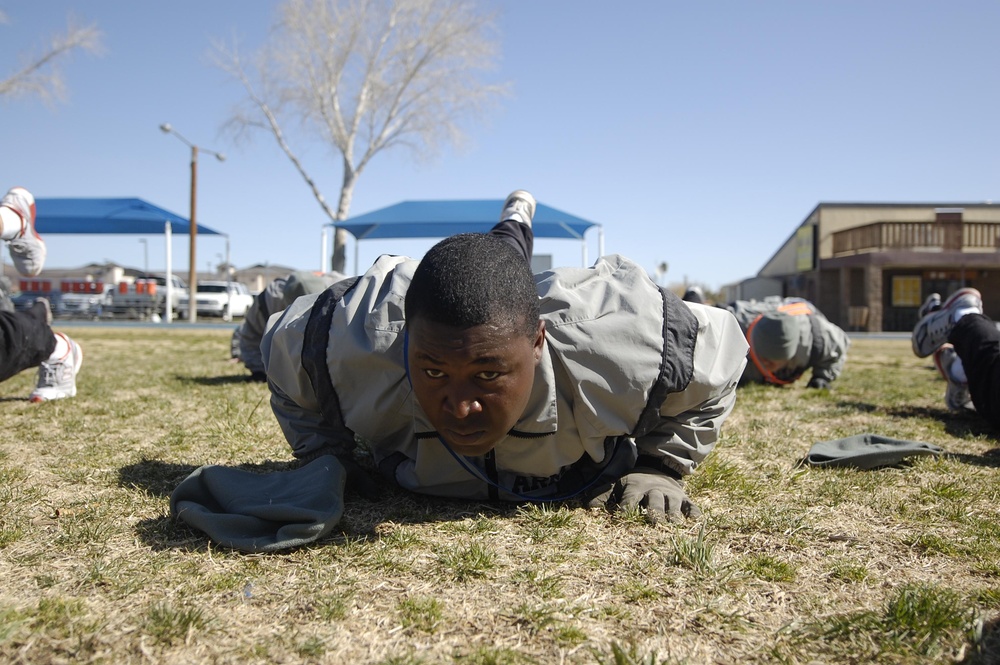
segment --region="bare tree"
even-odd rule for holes
[[[491,67],[498,50],[493,17],[480,11],[474,0],[287,0],[282,6],[270,39],[249,62],[243,62],[236,47],[216,47],[217,63],[241,82],[248,96],[226,124],[240,136],[255,128],[269,131],[305,181],[328,218],[334,222],[347,219],[356,182],[372,158],[383,150],[402,145],[424,155],[433,155],[442,144],[460,142],[462,120],[476,119],[507,87],[482,81],[479,76]],[[294,124],[305,134],[333,146],[340,157],[342,173],[338,205],[333,210],[292,147],[284,126]],[[346,232],[339,230],[334,243],[333,269],[343,272]]]
[[[100,53],[102,46],[102,35],[95,25],[80,25],[71,17],[65,33],[53,36],[47,47],[39,54],[28,55],[21,58],[21,63],[15,71],[0,82],[0,98],[13,98],[31,96],[36,96],[46,103],[65,100],[66,87],[60,66],[73,52],[82,51],[93,53]],[[0,11],[0,23],[8,23],[7,15]]]

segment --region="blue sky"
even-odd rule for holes
[[[668,262],[667,283],[690,281],[714,287],[753,275],[819,201],[976,202],[1000,198],[1000,154],[997,130],[1000,6],[996,1],[850,0],[823,1],[609,2],[594,0],[495,0],[484,5],[498,10],[502,54],[492,79],[510,82],[513,91],[484,121],[468,126],[468,144],[422,161],[403,151],[378,155],[358,182],[351,210],[356,215],[407,199],[502,198],[512,189],[529,188],[541,202],[602,224],[605,251],[628,255],[653,273],[660,262]],[[0,3],[10,22],[0,26],[0,75],[13,70],[19,56],[41,49],[48,37],[64,29],[68,15],[97,24],[104,33],[104,56],[79,55],[65,66],[69,101],[49,107],[36,100],[5,100],[0,135],[7,154],[0,169],[0,189],[20,183],[41,196],[138,196],[187,217],[189,206],[189,149],[157,128],[167,121],[190,140],[228,156],[222,164],[204,155],[199,162],[198,221],[231,235],[232,262],[238,267],[264,262],[309,269],[320,268],[320,232],[326,218],[299,176],[268,134],[237,146],[220,129],[243,90],[208,61],[211,40],[239,35],[245,51],[259,45],[274,17],[277,3],[245,0],[138,2],[99,0]],[[144,247],[135,236],[50,236],[48,267],[71,267],[106,259],[142,268]],[[325,145],[299,145],[303,158],[328,200],[337,201],[341,169]],[[362,269],[382,253],[422,254],[434,240],[360,242],[359,263]],[[582,248],[576,241],[538,240],[535,253],[552,254],[555,264],[580,265]],[[201,238],[198,251],[198,270],[217,264],[226,248],[220,239]],[[150,269],[164,268],[163,239],[148,238]],[[187,237],[174,237],[174,270],[187,270]],[[597,257],[597,234],[588,234],[588,260]]]

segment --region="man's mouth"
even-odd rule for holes
[[[459,446],[471,446],[476,444],[484,437],[485,433],[482,429],[468,432],[464,432],[448,429],[443,432],[448,441]]]

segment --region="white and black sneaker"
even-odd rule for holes
[[[500,222],[511,221],[515,221],[530,227],[536,207],[536,201],[530,193],[524,190],[516,190],[506,198],[500,218]]]
[[[928,314],[919,320],[913,332],[911,340],[913,352],[919,357],[927,357],[944,344],[948,340],[948,336],[955,324],[954,315],[962,310],[982,313],[983,309],[982,298],[980,292],[973,288],[964,288],[957,291],[948,298],[939,309]]]
[[[941,308],[942,302],[942,296],[938,293],[931,293],[925,300],[918,310],[918,320],[922,319],[930,313],[936,311]]]
[[[29,397],[30,401],[35,403],[72,397],[76,396],[76,377],[82,365],[83,352],[80,346],[73,340],[63,333],[54,333],[62,338],[69,344],[69,351],[61,358],[53,362],[45,361],[39,367],[37,385]]]
[[[35,230],[36,205],[33,195],[27,190],[21,187],[15,187],[10,189],[0,201],[0,206],[9,208],[21,218],[21,230],[18,236],[9,241],[8,249],[15,267],[20,274],[29,277],[37,276],[42,270],[46,256],[46,248],[44,242]]]

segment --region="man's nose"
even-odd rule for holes
[[[482,406],[480,402],[473,391],[461,388],[457,388],[454,390],[450,391],[446,397],[444,406],[446,411],[451,415],[459,419],[463,419],[474,413],[478,413],[482,411]]]

